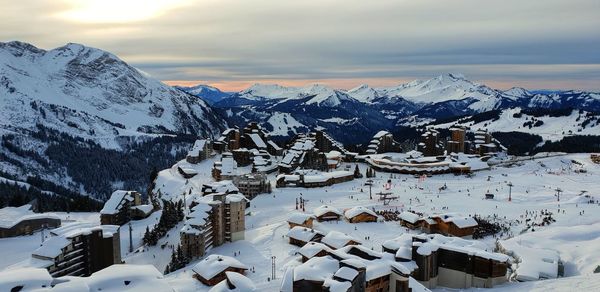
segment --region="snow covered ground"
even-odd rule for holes
[[[600,165],[592,164],[588,154],[574,154],[521,162],[508,166],[496,167],[478,172],[471,178],[449,174],[430,177],[423,181],[408,175],[392,175],[392,190],[399,198],[386,207],[373,195],[373,199],[369,199],[369,187],[364,185],[366,178],[359,179],[325,188],[306,189],[302,188],[273,188],[273,194],[258,195],[247,210],[245,240],[230,243],[211,249],[208,254],[236,255],[239,261],[256,270],[247,274],[262,291],[277,291],[286,268],[298,264],[297,247],[288,243],[286,220],[295,210],[296,198],[303,197],[307,214],[324,203],[343,210],[357,205],[380,210],[405,210],[409,208],[428,215],[449,212],[467,215],[495,215],[511,224],[509,232],[500,236],[503,243],[517,250],[521,247],[556,252],[565,265],[565,278],[524,283],[510,282],[494,289],[498,291],[559,290],[563,287],[580,287],[586,291],[600,287],[600,276],[592,272],[600,263],[600,207],[598,203],[588,204],[589,200],[600,201],[600,185],[597,180],[600,173]],[[161,214],[157,213],[146,219],[132,222],[134,253],[128,253],[129,241],[127,226],[121,228],[123,260],[129,264],[151,264],[163,271],[171,256],[170,246],[179,243],[178,225],[156,247],[140,248],[145,227],[156,223]],[[175,166],[159,173],[156,185],[166,199],[183,199],[182,193],[199,192],[203,183],[212,181],[210,170],[214,162],[219,156],[196,165],[181,161]],[[345,233],[362,242],[364,246],[380,251],[382,243],[408,231],[396,222],[385,222],[352,224],[344,221],[323,223],[315,222],[314,228],[325,233],[336,230]],[[1,269],[26,258],[37,247],[40,236],[36,235],[0,240]],[[193,279],[191,268],[198,261],[193,261],[188,267],[166,275],[167,281],[179,291],[208,291],[208,287]],[[546,226],[537,226],[534,231],[526,228],[524,214],[541,210],[552,212],[556,222]],[[372,188],[373,194],[382,190],[391,174],[378,173]],[[178,174],[177,166],[196,169],[199,174],[188,181]],[[94,215],[70,214],[71,218],[77,220],[98,220]],[[276,257],[277,280],[270,280],[272,256]],[[492,251],[496,245],[496,238],[488,237],[481,241]],[[512,202],[508,201],[508,182],[512,182]],[[563,190],[558,203],[555,190],[558,186]],[[485,200],[484,196],[488,192],[495,194],[494,200]],[[361,171],[365,174],[366,164],[359,164]],[[448,188],[439,192],[444,183]],[[541,220],[530,216],[534,223]],[[588,197],[580,196],[583,190]]]

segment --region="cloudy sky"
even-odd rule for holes
[[[131,64],[164,81],[182,84],[208,83],[226,90],[237,90],[257,82],[296,85],[318,82],[341,88],[351,88],[364,82],[376,86],[397,84],[419,78],[429,78],[446,72],[461,73],[473,80],[499,88],[521,86],[532,89],[577,89],[600,90],[600,1],[596,0],[376,0],[311,0],[293,1],[271,0],[58,0],[51,1],[29,0],[0,0],[0,41],[21,40],[49,50],[73,41],[112,52]]]

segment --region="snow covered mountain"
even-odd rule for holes
[[[130,66],[111,53],[77,44],[70,44],[47,51],[23,42],[0,43],[0,134],[4,146],[0,151],[0,170],[23,180],[29,176],[40,177],[78,191],[82,188],[74,177],[80,174],[73,167],[86,167],[94,157],[81,157],[75,161],[73,157],[91,147],[98,149],[90,153],[101,155],[105,151],[122,162],[124,158],[117,158],[119,152],[130,151],[144,142],[166,135],[168,139],[176,140],[175,135],[216,136],[226,127],[226,122],[209,106],[202,100],[165,84]],[[140,176],[147,176],[154,162],[169,160],[164,156],[153,161],[150,153],[146,153],[148,161],[139,161],[129,166],[130,171],[141,170]],[[128,182],[127,178],[113,177],[111,183],[104,181],[106,188],[112,183],[123,184]],[[105,156],[104,164],[117,163]],[[63,145],[58,149],[54,149],[54,145]],[[165,146],[167,151],[175,150]],[[119,172],[113,169],[112,175]],[[140,153],[138,158],[145,157]]]
[[[174,87],[178,89],[193,95],[201,98],[209,104],[213,104],[217,102],[230,96],[232,93],[224,92],[217,88],[212,86],[199,84],[191,87],[176,86]]]
[[[349,90],[334,89],[319,84],[302,87],[288,87],[271,84],[255,84],[248,88],[218,102],[214,105],[224,111],[231,122],[240,126],[252,120],[260,121],[267,129],[276,129],[283,136],[316,127],[321,127],[331,131],[334,138],[345,143],[361,143],[380,129],[392,130],[394,126],[405,124],[407,116],[431,119],[445,119],[457,116],[466,116],[489,111],[519,107],[524,108],[546,108],[557,109],[572,108],[595,112],[600,111],[600,94],[574,91],[542,92],[531,92],[522,88],[513,88],[503,91],[470,81],[460,74],[444,74],[428,80],[417,80],[396,86],[375,88],[365,84]],[[359,135],[348,135],[357,130]]]

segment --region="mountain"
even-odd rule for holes
[[[380,129],[391,127],[393,120],[387,118],[375,108],[366,107],[364,103],[352,97],[349,93],[319,84],[314,84],[303,87],[286,87],[278,85],[269,85],[255,84],[249,88],[233,95],[213,105],[221,109],[228,118],[231,123],[241,126],[250,121],[258,121],[275,136],[285,137],[313,129],[324,129],[343,143],[355,143],[365,141],[371,133],[376,132]]]
[[[190,94],[201,98],[209,104],[213,104],[222,100],[230,96],[231,93],[224,92],[217,88],[212,86],[199,84],[194,86],[189,87],[177,86],[173,86],[176,88]]]
[[[4,147],[0,151],[0,170],[24,181],[28,177],[38,177],[71,189],[98,196],[117,186],[139,187],[148,181],[147,176],[153,166],[168,166],[181,150],[173,147],[177,145],[182,146],[197,136],[216,136],[226,127],[226,122],[204,101],[167,85],[130,66],[111,53],[77,44],[70,44],[47,51],[23,42],[0,43],[0,133]],[[91,172],[99,167],[94,162],[115,166],[103,178]],[[131,154],[123,158],[126,152]]]
[[[317,127],[331,131],[332,136],[343,143],[363,143],[380,129],[394,130],[395,126],[406,125],[406,121],[411,119],[424,120],[447,119],[452,117],[473,115],[490,111],[514,108],[540,108],[563,109],[572,108],[595,112],[600,111],[600,95],[596,93],[573,91],[559,91],[543,92],[531,91],[521,88],[513,88],[503,91],[470,81],[460,74],[443,74],[428,80],[417,80],[396,86],[378,88],[363,84],[349,90],[334,89],[323,85],[316,84],[303,87],[289,87],[273,84],[255,84],[214,104],[218,108],[226,115],[231,122],[241,126],[249,121],[256,120],[268,129],[276,129],[275,135],[285,136]]]

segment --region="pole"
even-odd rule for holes
[[[510,182],[508,183],[509,189],[509,197],[508,201],[511,202],[512,200],[511,194],[512,192],[512,186],[513,186],[512,182]]]
[[[272,261],[272,279],[275,279],[276,277],[276,265],[275,261],[276,257],[274,256],[271,257]]]
[[[128,224],[129,228],[129,251],[130,253],[133,252],[132,234],[132,228],[131,223]]]

